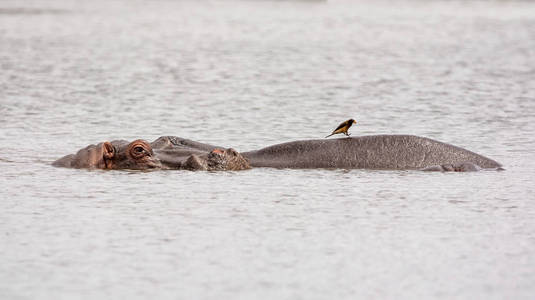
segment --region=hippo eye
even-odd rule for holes
[[[131,153],[134,158],[140,158],[144,157],[148,155],[148,152],[144,147],[140,146],[136,146],[131,149]]]
[[[135,147],[134,150],[136,153],[142,153],[144,151],[143,147],[137,146],[139,147]]]

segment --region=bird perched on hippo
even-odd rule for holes
[[[354,119],[350,119],[346,121],[345,121],[338,125],[338,127],[329,135],[324,138],[327,138],[333,135],[342,133],[349,137],[350,135],[348,132],[348,130],[352,125],[357,123]]]
[[[133,142],[121,141],[104,142],[81,149],[75,154],[67,155],[52,164],[59,167],[105,169],[174,169],[220,171],[227,170],[242,170],[259,167],[304,169],[302,168],[408,170],[443,171],[474,171],[482,169],[500,169],[501,165],[492,159],[459,147],[427,138],[411,135],[373,135],[327,140],[306,140],[289,142],[270,146],[257,150],[239,153],[235,149],[206,144],[174,136],[162,136],[151,143],[139,139]]]

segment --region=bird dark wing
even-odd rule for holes
[[[338,130],[342,128],[347,126],[348,125],[348,121],[344,121],[346,122],[341,123],[333,132]]]

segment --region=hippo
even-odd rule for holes
[[[244,170],[256,167],[285,168],[301,169],[306,168],[325,168],[399,170],[447,171],[465,172],[486,169],[501,169],[501,165],[493,160],[465,149],[428,138],[410,135],[373,135],[326,140],[308,140],[296,141],[269,146],[258,150],[240,153],[233,149],[198,142],[174,136],[163,136],[150,143],[140,140],[130,143],[123,141],[104,142],[97,145],[91,145],[81,150],[77,154],[65,156],[52,164],[55,166],[77,168],[120,169],[173,169],[219,171],[232,170]]]
[[[143,140],[137,140],[130,142],[123,140],[116,140],[116,141],[100,143],[96,145],[90,145],[80,150],[76,154],[72,154],[62,157],[52,164],[59,167],[78,168],[103,169],[158,169],[163,168],[160,159],[156,158],[150,144]]]
[[[151,143],[143,140],[138,140],[131,142],[121,140],[100,143],[96,145],[90,145],[80,150],[75,154],[67,155],[54,162],[52,166],[72,168],[107,169],[129,169],[133,170],[166,169],[201,170],[210,171],[233,171],[249,169],[250,165],[242,155],[232,148],[226,149],[175,137],[161,137]]]

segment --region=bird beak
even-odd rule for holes
[[[354,119],[353,123],[356,124],[357,123]]]

